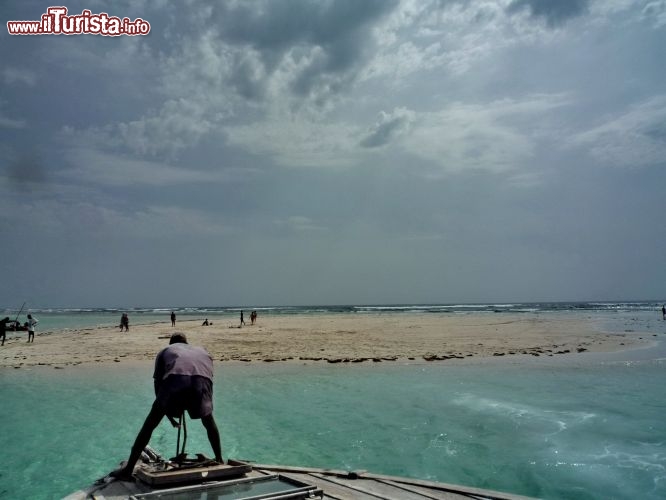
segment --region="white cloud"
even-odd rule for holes
[[[440,2],[435,0],[426,2],[403,1],[385,23],[378,25],[375,29],[380,46],[375,56],[363,73],[364,79],[392,77],[400,79],[420,71],[429,71],[441,68],[454,75],[463,74],[476,64],[486,59],[495,53],[518,44],[547,43],[557,37],[557,33],[529,20],[529,15],[507,15],[507,9],[511,0],[472,2]]]
[[[204,137],[216,129],[214,110],[207,108],[201,100],[181,98],[176,100],[169,100],[164,103],[158,113],[149,113],[131,121],[112,123],[99,127],[95,126],[82,129],[76,129],[69,126],[63,127],[62,136],[74,144],[84,144],[88,147],[99,149],[110,149],[127,152],[133,155],[167,158],[174,158],[180,151],[194,146]]]
[[[225,131],[229,143],[240,147],[254,154],[271,156],[280,165],[300,167],[315,166],[330,167],[351,165],[355,163],[358,146],[359,128],[341,123],[316,121],[301,114],[285,114],[272,114],[261,121],[253,124],[227,127]]]
[[[193,209],[174,206],[158,205],[147,206],[135,211],[121,210],[112,207],[77,199],[22,198],[10,202],[0,198],[0,209],[19,204],[20,208],[11,221],[15,228],[27,228],[45,237],[84,234],[98,238],[115,238],[121,235],[126,241],[168,237],[173,238],[212,236],[229,233],[233,228],[222,220],[219,214],[212,214]]]
[[[565,94],[540,94],[528,96],[522,100],[505,99],[481,104],[453,103],[437,111],[418,112],[401,107],[388,112],[381,112],[376,122],[368,130],[342,121],[323,121],[301,113],[274,113],[264,121],[225,129],[228,142],[256,154],[270,156],[281,165],[302,167],[313,166],[328,167],[356,165],[382,146],[390,146],[426,160],[438,166],[442,171],[458,171],[468,169],[503,171],[519,169],[523,161],[533,155],[537,142],[546,138],[551,139],[554,132],[549,126],[548,119],[543,117],[548,111],[567,105],[570,101]],[[534,124],[536,116],[540,117],[538,127]]]
[[[407,133],[414,119],[414,112],[405,108],[395,108],[392,112],[388,113],[381,111],[377,121],[360,143],[363,147],[370,148],[380,147],[388,144],[395,138],[403,134]]]
[[[472,169],[495,171],[499,172],[518,169],[524,161],[532,156],[537,142],[545,132],[530,125],[535,116],[548,110],[565,105],[567,101],[563,95],[537,95],[518,101],[507,99],[484,104],[474,104],[454,103],[439,111],[419,113],[415,115],[411,131],[402,142],[403,147],[412,154],[430,161],[446,171],[458,171]]]
[[[183,98],[165,102],[158,115],[150,116],[145,116],[137,120],[117,125],[117,130],[125,145],[130,150],[139,154],[162,155],[171,155],[182,149],[193,146],[203,137],[213,129],[214,125],[208,118],[203,103]]]
[[[666,95],[659,95],[632,106],[624,113],[618,116],[607,119],[604,123],[574,136],[571,141],[572,145],[585,147],[592,156],[604,165],[633,167],[659,163],[663,163],[666,156]]]
[[[224,182],[226,178],[222,171],[205,172],[182,168],[159,162],[140,160],[102,152],[92,149],[79,149],[70,149],[64,156],[72,166],[60,172],[63,177],[73,180],[111,186],[142,185],[160,186],[196,183]]]
[[[505,171],[516,167],[516,163],[530,156],[534,150],[526,136],[508,127],[498,125],[493,118],[477,108],[461,105],[449,107],[445,112],[420,114],[412,133],[405,142],[405,146],[413,154],[435,163],[446,171],[457,171],[471,169],[478,169],[496,171]]]
[[[281,229],[286,229],[297,232],[301,232],[322,231],[326,229],[325,227],[317,225],[309,217],[295,215],[284,219],[275,220],[274,224]]]
[[[653,22],[655,28],[660,28],[666,25],[666,0],[654,0],[656,1],[651,1],[646,4],[642,11],[643,16],[647,19]]]
[[[139,238],[163,238],[167,236],[172,238],[213,236],[225,234],[233,230],[222,221],[219,215],[202,212],[198,210],[172,206],[158,206],[149,206],[140,211],[132,213],[122,213],[109,209],[105,209],[104,217],[107,226],[118,228],[129,237],[135,236]]]
[[[221,42],[215,29],[211,28],[197,33],[183,35],[175,50],[161,59],[160,74],[160,92],[172,99],[186,98],[206,103],[218,110],[229,110],[233,102],[233,92],[226,85],[232,71],[234,59],[234,49]]]
[[[25,120],[19,119],[13,119],[3,115],[2,109],[4,102],[0,99],[0,128],[7,128],[16,129],[25,128],[26,124]]]
[[[4,82],[9,85],[20,84],[29,85],[27,86],[33,87],[36,85],[37,79],[35,73],[29,70],[12,67],[7,67],[3,70],[2,74]]]
[[[16,129],[25,128],[26,124],[25,120],[19,120],[13,119],[0,115],[0,128],[11,128]]]

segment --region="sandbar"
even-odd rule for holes
[[[612,352],[644,346],[651,342],[646,336],[635,333],[603,333],[593,321],[556,314],[473,314],[455,315],[433,314],[382,314],[277,315],[260,317],[255,325],[248,324],[239,329],[237,318],[215,318],[211,326],[201,326],[201,320],[179,320],[174,328],[169,322],[130,326],[130,332],[120,332],[117,327],[103,327],[47,332],[38,332],[34,343],[27,343],[24,336],[8,339],[0,351],[0,367],[52,366],[56,368],[74,365],[154,360],[156,353],[167,345],[170,335],[176,331],[185,333],[190,343],[205,347],[216,362],[268,362],[371,363],[409,360],[435,362],[483,357],[546,356],[592,352]]]

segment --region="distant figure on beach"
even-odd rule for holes
[[[174,333],[170,339],[170,345],[159,352],[155,360],[154,383],[156,398],[147,417],[133,444],[129,458],[125,466],[111,473],[112,476],[123,480],[131,480],[134,468],[141,454],[150,441],[151,435],[165,415],[176,428],[179,424],[175,421],[187,410],[191,419],[201,419],[217,462],[223,463],[222,451],[219,431],[213,416],[213,360],[205,349],[189,345],[184,333]]]
[[[253,325],[254,325],[256,321],[257,317],[257,313],[256,311],[252,311],[250,317],[252,326]]]
[[[172,311],[170,316],[172,327],[175,327],[176,321],[176,316],[174,312]]]
[[[127,332],[129,331],[129,319],[127,313],[123,313],[121,317],[120,327],[121,333],[123,330]]]
[[[206,318],[202,324],[202,326],[209,326],[209,322],[207,318]]]
[[[245,325],[243,309],[242,311],[241,309],[240,314],[240,326]]]
[[[4,344],[6,337],[7,324],[11,321],[9,317],[5,317],[4,319],[0,320],[0,337],[2,338],[2,342],[1,346],[4,346]]]
[[[663,320],[666,320],[666,305],[663,305],[662,308],[662,314]]]
[[[28,322],[27,320],[26,325],[28,333],[28,343],[33,342],[34,344],[35,326],[37,325],[38,321],[29,314],[27,316]]]

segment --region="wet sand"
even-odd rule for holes
[[[168,323],[130,326],[130,331],[121,333],[116,326],[53,332],[37,332],[34,344],[26,342],[27,334],[6,341],[0,352],[0,367],[52,366],[58,368],[72,365],[153,360],[157,352],[168,344],[168,339],[173,332],[185,332],[191,344],[205,346],[215,361],[238,362],[309,362],[332,363],[385,362],[407,360],[442,362],[449,360],[523,355],[546,356],[592,352],[614,352],[650,344],[648,337],[635,333],[601,333],[593,322],[561,315],[531,314],[468,314],[464,315],[392,314],[325,314],[321,315],[261,316],[255,325],[248,324],[239,329],[236,319],[213,320],[212,326],[201,326],[201,320],[178,321],[175,328]]]

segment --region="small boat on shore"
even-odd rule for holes
[[[243,461],[230,460],[225,464],[218,464],[199,454],[193,460],[182,456],[177,459],[167,460],[147,446],[139,464],[134,468],[133,481],[122,481],[107,475],[88,487],[68,495],[65,500],[105,499],[109,500],[138,499],[187,500],[194,499],[249,500],[348,499],[373,500],[381,499],[412,500],[449,500],[464,499],[493,500],[528,500],[528,497],[457,485],[401,477],[373,474],[366,471],[346,471],[326,469],[257,464]]]
[[[18,321],[9,321],[7,325],[7,331],[10,332],[22,331],[26,331],[28,330],[27,326],[26,326],[22,324]]]

